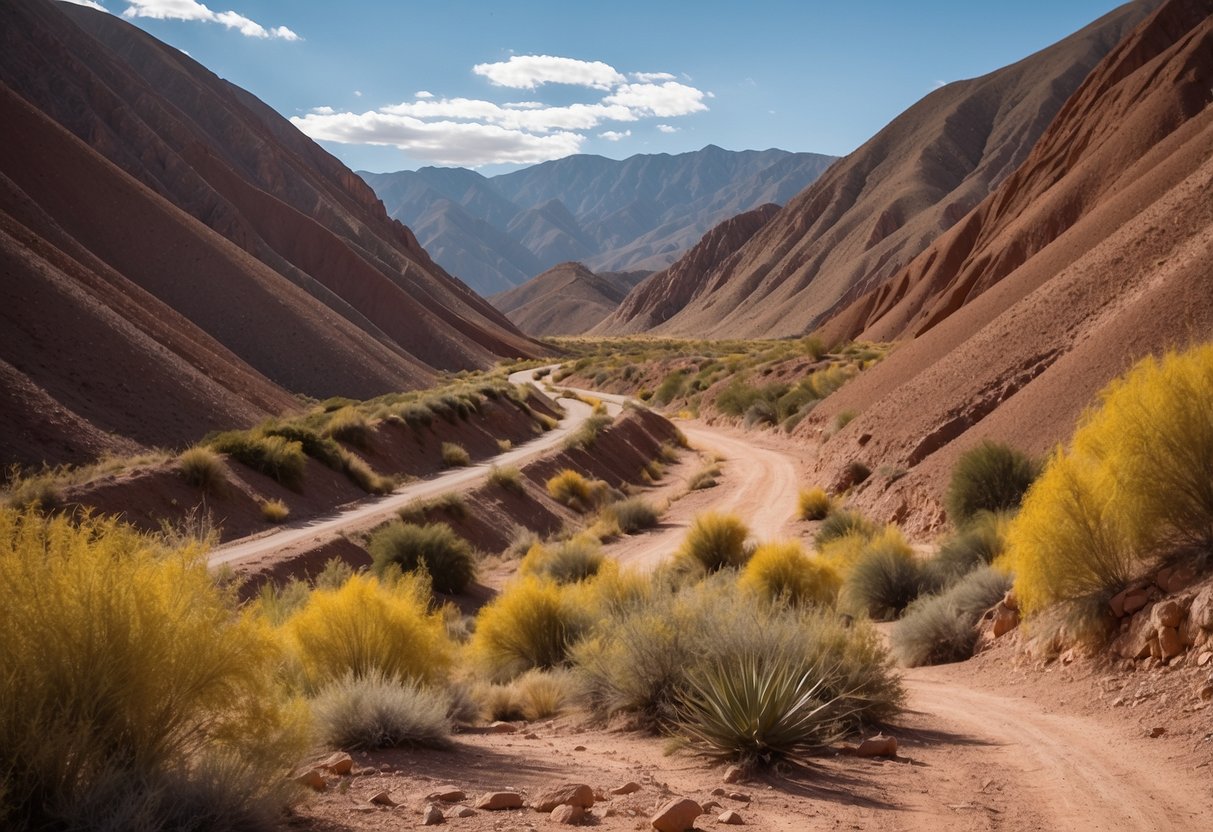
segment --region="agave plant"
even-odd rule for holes
[[[687,690],[678,698],[678,727],[682,740],[706,755],[731,759],[747,764],[766,765],[778,760],[819,749],[840,738],[847,711],[845,694],[829,696],[831,675],[815,666],[805,670],[795,662],[779,661],[749,653],[733,663],[716,662],[689,676]]]

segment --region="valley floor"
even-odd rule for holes
[[[428,795],[448,785],[466,792],[468,807],[484,792],[512,790],[529,796],[562,782],[585,782],[604,798],[584,822],[605,830],[648,829],[653,810],[675,796],[719,804],[695,823],[699,829],[725,825],[717,817],[731,808],[752,828],[782,830],[814,828],[912,830],[1189,830],[1213,827],[1213,703],[1201,701],[1198,689],[1209,680],[1210,667],[1136,673],[1085,663],[1035,665],[1019,653],[1011,636],[986,653],[966,663],[903,672],[910,699],[903,715],[886,730],[900,742],[897,759],[862,759],[837,753],[737,784],[724,784],[725,769],[680,751],[667,756],[665,741],[617,726],[594,726],[581,713],[516,727],[513,733],[473,728],[457,735],[452,751],[398,750],[355,754],[354,776],[339,781],[296,811],[295,828],[322,830],[404,829],[419,826]],[[775,437],[684,422],[681,427],[697,448],[725,457],[719,486],[690,493],[673,502],[659,529],[606,548],[617,559],[649,569],[673,550],[694,514],[711,507],[739,513],[760,538],[801,535],[807,525],[792,519],[805,451]],[[556,821],[530,810],[482,811],[456,818],[459,804],[439,805],[449,810],[446,825],[467,830],[557,828]],[[689,459],[669,472],[664,489],[675,493],[696,463]],[[642,788],[629,796],[612,796],[608,791],[632,780]],[[381,808],[367,801],[383,790],[397,806]]]

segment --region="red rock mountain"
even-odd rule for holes
[[[612,313],[590,331],[595,335],[628,335],[652,330],[699,297],[712,292],[716,287],[721,274],[727,274],[735,260],[737,251],[766,225],[780,210],[778,205],[768,203],[748,212],[733,217],[717,225],[675,263],[650,277],[630,292]]]
[[[541,350],[469,289],[434,264],[407,228],[390,219],[368,185],[251,94],[230,85],[185,55],[114,16],[45,0],[7,0],[0,13],[0,279],[0,461],[76,461],[151,444],[180,445],[216,428],[245,424],[291,405],[294,394],[366,396],[424,384],[436,370],[485,367],[502,356],[533,355]]]
[[[1141,0],[1118,9],[1066,39],[1015,64],[976,79],[952,83],[926,96],[853,153],[833,165],[821,178],[798,195],[723,268],[709,275],[687,275],[692,282],[709,288],[695,293],[683,310],[635,308],[636,319],[658,321],[654,333],[702,337],[795,336],[811,330],[865,292],[886,282],[942,233],[967,214],[1021,164],[1041,134],[1089,71],[1162,0]],[[618,320],[615,332],[636,329]]]
[[[1169,0],[1110,52],[1062,109],[1022,166],[987,199],[882,288],[862,298],[825,328],[826,334],[907,340],[879,366],[861,375],[814,412],[808,431],[845,409],[862,414],[825,444],[817,476],[829,480],[852,460],[877,460],[909,472],[892,484],[876,478],[859,499],[887,516],[903,515],[922,498],[935,507],[957,454],[986,438],[1000,439],[1041,455],[1070,435],[1081,413],[1101,387],[1145,355],[1213,338],[1213,43],[1213,0]]]
[[[565,262],[555,266],[522,285],[490,297],[489,301],[524,332],[534,336],[582,335],[616,309],[631,289],[648,276],[648,272],[608,272],[596,274],[578,262]]]

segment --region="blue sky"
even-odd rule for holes
[[[1065,0],[980,3],[945,0],[851,4],[816,2],[637,2],[587,3],[526,0],[504,3],[429,0],[425,2],[204,0],[72,0],[117,13],[266,101],[353,168],[387,172],[433,164],[461,164],[490,174],[578,151],[622,159],[635,153],[684,152],[712,143],[733,150],[775,147],[842,155],[856,148],[900,112],[942,83],[982,75],[1053,43],[1119,5],[1108,0]]]

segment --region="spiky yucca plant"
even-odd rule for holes
[[[687,689],[677,700],[679,738],[701,753],[750,765],[765,765],[821,748],[840,738],[845,717],[844,696],[829,697],[830,675],[816,666],[804,669],[789,661],[775,661],[752,653],[741,656],[735,663],[714,663],[689,676]]]

